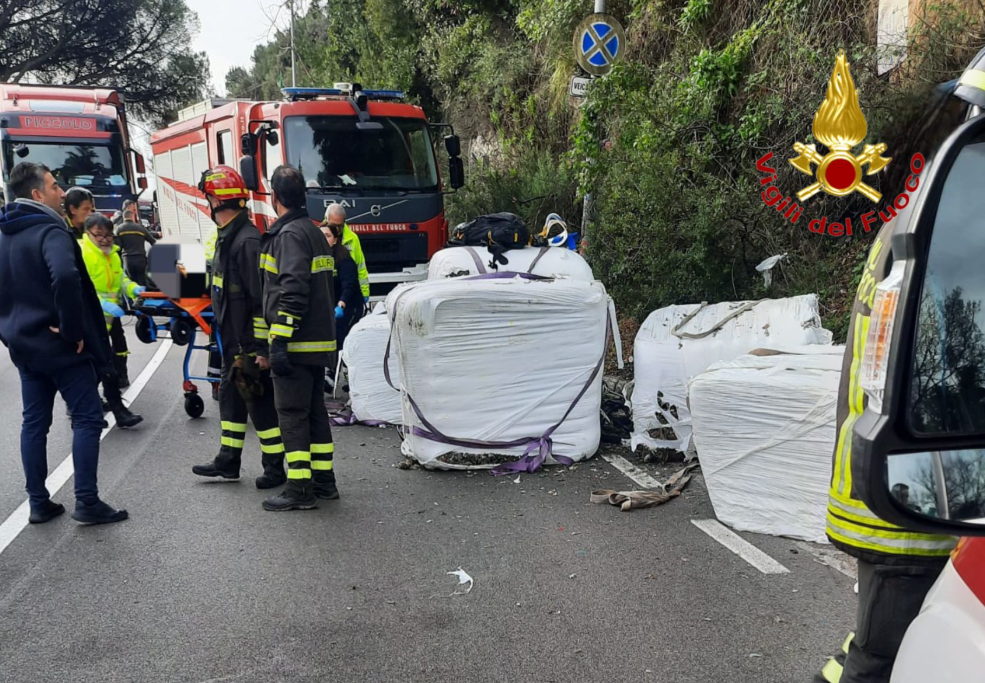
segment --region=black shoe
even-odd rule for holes
[[[262,505],[264,510],[273,511],[308,510],[316,508],[318,503],[313,490],[313,485],[310,480],[302,483],[298,480],[290,480],[280,494],[264,501]]]
[[[143,420],[142,416],[132,413],[127,407],[121,407],[112,411],[116,419],[117,426],[124,429],[133,427],[142,422]]]
[[[288,481],[284,468],[284,458],[283,454],[272,455],[264,454],[262,456],[263,474],[256,478],[255,483],[257,488],[262,490],[275,488],[284,484]]]
[[[313,474],[313,486],[315,496],[319,499],[334,500],[340,497],[338,491],[334,472],[330,472]]]
[[[212,397],[213,401],[219,401],[219,383],[212,383],[211,389]]]
[[[195,475],[206,477],[218,477],[227,480],[235,481],[239,480],[241,463],[239,458],[225,458],[221,453],[213,461],[205,465],[199,465],[193,466],[192,471]]]
[[[72,518],[81,523],[93,525],[114,523],[123,521],[128,518],[128,512],[125,510],[118,510],[98,499],[95,503],[89,504],[85,504],[77,502]]]
[[[54,503],[50,499],[36,506],[32,505],[29,519],[29,523],[34,524],[43,524],[59,516],[65,512],[65,508],[62,504]]]

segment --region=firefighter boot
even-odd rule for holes
[[[231,455],[223,448],[213,461],[207,464],[193,466],[192,470],[194,474],[205,477],[219,477],[226,480],[230,480],[234,481],[240,479],[241,455]]]
[[[336,484],[336,480],[334,471],[325,471],[313,472],[314,492],[316,497],[320,499],[333,500],[339,498],[339,494]]]
[[[130,386],[130,381],[128,376],[127,363],[128,356],[117,354],[115,358],[115,367],[119,378],[118,385],[120,389],[124,389]]]
[[[290,479],[281,494],[266,500],[262,503],[263,509],[269,511],[309,510],[316,508],[318,503],[314,493],[314,486],[311,480]]]
[[[287,480],[284,468],[284,454],[268,454],[264,453],[262,457],[263,474],[255,479],[256,488],[263,490],[277,487],[284,484]]]

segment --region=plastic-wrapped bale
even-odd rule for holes
[[[634,343],[635,385],[632,397],[634,428],[630,443],[634,451],[641,445],[651,449],[668,448],[684,452],[688,451],[692,432],[690,413],[687,406],[686,382],[716,362],[734,359],[758,347],[813,345],[831,345],[832,335],[821,327],[817,295],[805,295],[790,298],[752,302],[729,302],[711,305],[701,304],[673,306],[660,309],[650,314],[640,329]]]
[[[826,346],[789,347],[776,355],[744,355],[734,360],[716,363],[689,382],[689,395],[696,446],[701,457],[702,471],[718,520],[738,530],[790,537],[820,543],[826,542],[825,523],[832,458],[836,437],[836,404],[844,347]]]
[[[382,306],[378,305],[375,311],[361,319],[347,335],[342,353],[348,372],[352,412],[355,418],[361,422],[379,422],[398,425],[402,423],[401,394],[386,382],[384,371],[385,352],[390,335],[390,321]],[[391,356],[390,363],[391,376],[395,384],[399,379],[399,359]]]
[[[497,264],[497,272],[514,272],[529,273],[546,277],[567,278],[589,281],[594,280],[593,272],[585,259],[572,250],[558,247],[542,248],[527,247],[504,252],[504,257],[510,262],[506,265]],[[449,247],[438,251],[430,261],[428,275],[428,279],[437,279],[495,272],[489,266],[492,256],[485,247],[474,246],[472,247]]]
[[[529,280],[518,277],[497,279],[448,279],[428,281],[393,291],[386,302],[394,329],[390,355],[399,357],[405,429],[409,429],[401,450],[430,469],[487,469],[505,463],[537,469],[542,436],[551,438],[553,455],[580,461],[595,455],[600,442],[601,366],[606,338],[608,297],[602,283],[573,280]],[[554,457],[547,457],[546,464],[556,464]]]

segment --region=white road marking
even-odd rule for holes
[[[124,394],[123,398],[129,403],[135,400],[146,386],[167,355],[173,344],[172,340],[165,340],[159,347],[152,358]],[[28,524],[30,511],[29,501],[25,500],[0,526],[0,554],[8,547]],[[74,474],[74,466],[71,453],[70,453],[46,479],[46,485],[51,495],[55,495]],[[116,425],[116,419],[111,413],[106,416],[108,427],[101,432],[100,441],[102,441]]]
[[[801,541],[794,543],[797,547],[813,556],[817,562],[833,568],[853,580],[857,580],[857,565],[855,560],[850,556],[838,550],[832,546],[808,543]]]
[[[639,485],[647,489],[656,490],[662,489],[662,484],[648,474],[642,469],[633,465],[623,457],[611,454],[603,454],[601,457],[614,467]]]
[[[734,533],[716,520],[691,520],[693,524],[764,574],[778,574],[789,573],[788,569],[766,554]]]

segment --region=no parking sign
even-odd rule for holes
[[[624,49],[625,37],[622,25],[612,15],[596,13],[588,17],[579,24],[575,31],[574,38],[575,55],[579,65],[589,74],[599,76],[608,73]]]

